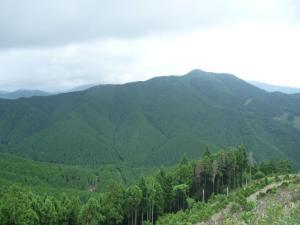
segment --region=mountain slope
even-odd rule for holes
[[[280,93],[268,93],[249,84],[231,75],[210,73],[199,70],[194,70],[186,75],[178,77],[174,76],[153,78],[145,82],[136,82],[123,85],[102,85],[84,91],[45,97],[36,97],[11,101],[0,100],[0,151],[16,154],[43,161],[72,164],[95,165],[120,162],[135,166],[170,164],[175,163],[185,153],[192,157],[198,157],[206,144],[214,148],[244,144],[254,155],[257,160],[268,158],[289,158],[296,166],[300,167],[300,156],[299,152],[300,140],[300,95],[288,95]]]

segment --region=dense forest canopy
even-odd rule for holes
[[[56,225],[98,225],[102,224],[109,225],[126,224],[139,225],[147,221],[154,224],[161,215],[188,209],[193,202],[207,202],[211,197],[220,194],[225,195],[229,192],[250,183],[252,179],[260,178],[268,174],[290,173],[292,169],[288,161],[284,160],[278,162],[272,161],[268,161],[257,164],[253,164],[250,159],[244,146],[239,146],[225,151],[221,150],[216,153],[211,153],[207,147],[201,159],[190,161],[185,155],[177,166],[170,169],[161,168],[157,173],[152,176],[142,176],[136,184],[124,186],[116,182],[111,182],[104,193],[96,193],[87,199],[79,196],[65,193],[55,197],[53,196],[26,191],[20,187],[14,185],[7,189],[1,191],[0,208],[0,224],[5,225],[28,225],[32,224],[41,225],[47,224]]]
[[[211,73],[198,70],[194,70],[184,76],[157,77],[144,82],[137,82],[120,85],[100,85],[84,91],[61,94],[52,96],[27,98],[15,100],[0,100],[0,152],[24,156],[31,159],[45,162],[98,167],[102,165],[112,164],[119,165],[125,163],[132,167],[147,167],[176,164],[184,153],[189,157],[193,158],[198,157],[199,151],[204,152],[204,147],[207,143],[214,150],[228,146],[243,144],[252,151],[256,161],[271,159],[277,160],[288,159],[296,166],[300,168],[300,156],[299,152],[300,138],[300,96],[277,93],[269,93],[255,87],[232,75]]]

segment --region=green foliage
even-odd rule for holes
[[[13,187],[10,187],[7,193],[2,197],[0,207],[0,224],[5,225],[9,225],[13,224],[20,225],[34,225],[38,224],[38,217],[35,211],[32,210],[30,206],[30,202],[27,196],[19,190],[16,186],[11,186]]]
[[[265,177],[265,174],[263,172],[259,171],[254,175],[254,179],[260,179]]]
[[[101,210],[99,202],[95,199],[94,198],[90,198],[87,203],[83,206],[82,207],[79,214],[79,224],[86,225],[97,225],[103,220],[103,216],[101,214]]]
[[[191,163],[185,156],[178,165],[167,169],[162,168],[152,176],[142,176],[136,185],[123,186],[120,182],[112,181],[107,187],[106,191],[102,193],[94,192],[89,196],[84,197],[73,192],[62,193],[54,196],[46,192],[39,192],[29,191],[25,188],[12,187],[8,190],[2,189],[0,193],[0,224],[9,225],[13,224],[59,225],[121,225],[126,224],[139,225],[143,221],[160,224],[192,224],[207,219],[214,213],[218,212],[231,203],[232,210],[249,212],[253,209],[254,204],[245,200],[248,196],[268,184],[270,180],[263,179],[252,182],[250,186],[243,187],[247,182],[245,178],[249,169],[248,157],[244,146],[232,147],[226,151],[220,151],[216,153],[211,153],[208,148],[202,159]],[[85,175],[100,175],[94,169],[78,168],[68,166],[64,167],[59,166],[47,169],[49,165],[36,163],[37,168],[30,173],[39,174],[37,170],[39,167],[43,171],[48,171],[49,175],[41,175],[40,179],[51,175],[59,177],[50,179],[59,179],[60,175],[70,171]],[[20,165],[30,168],[24,161],[20,160]],[[246,214],[245,220],[250,216]],[[59,171],[56,176],[54,171]],[[75,187],[77,183],[73,182]]]
[[[104,191],[107,185],[111,179],[121,182],[126,185],[134,183],[137,181],[137,176],[141,173],[149,174],[153,172],[156,168],[130,168],[127,166],[106,165],[95,168],[91,168],[80,166],[71,166],[59,164],[54,164],[39,162],[18,157],[6,154],[0,154],[0,190],[8,187],[12,184],[17,184],[25,189],[38,191],[42,193],[46,192],[50,194],[58,195],[63,192],[70,193],[75,193],[82,197],[86,198],[97,191]]]
[[[236,205],[239,205],[240,209],[244,211],[251,211],[255,206],[254,202],[247,201],[246,196],[241,193],[242,192],[237,192],[237,196],[236,194],[235,199],[234,201],[238,204]]]
[[[105,216],[105,224],[110,225],[116,225],[121,224],[124,218],[124,191],[123,187],[119,184],[115,182],[112,182],[108,187],[106,192],[103,197],[102,201],[103,205],[103,212]]]
[[[289,183],[288,185],[288,181],[287,183],[286,181],[282,183],[281,186],[282,187],[288,187]]]
[[[265,159],[288,159],[299,168],[300,162],[300,156],[298,152],[300,130],[294,126],[293,121],[300,113],[300,100],[297,96],[265,92],[231,75],[208,73],[197,69],[184,76],[175,76],[154,78],[145,82],[138,82],[121,85],[103,85],[79,92],[43,97],[37,97],[15,100],[0,100],[0,152],[7,152],[23,156],[36,160],[66,164],[96,166],[107,164],[119,165],[125,162],[130,166],[137,167],[168,165],[177,163],[180,158],[184,153],[193,158],[204,152],[206,143],[212,146],[211,153],[220,146],[235,146],[242,143],[254,153],[256,162]],[[287,114],[291,120],[278,120],[281,116]]]
[[[277,190],[274,186],[273,188],[268,189],[266,192],[266,193],[271,194],[276,194]]]

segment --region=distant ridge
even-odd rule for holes
[[[262,89],[269,92],[280,92],[289,94],[293,94],[300,93],[300,88],[293,87],[279,86],[267,84],[262,82],[254,81],[247,81],[253,85]]]
[[[5,99],[13,99],[26,98],[36,96],[46,96],[51,95],[50,93],[38,90],[31,90],[22,89],[11,92],[0,92],[0,98]]]

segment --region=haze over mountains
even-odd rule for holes
[[[266,91],[271,92],[280,92],[290,94],[300,93],[300,88],[294,87],[288,87],[284,86],[272,85],[266,83],[255,81],[247,81],[253,85],[258,87]]]
[[[17,99],[21,98],[26,97],[26,98],[36,96],[45,96],[50,95],[50,93],[38,90],[31,90],[22,89],[18,90],[10,92],[0,92],[0,98],[5,99]]]
[[[184,76],[171,76],[154,78],[144,82],[135,82],[122,85],[103,85],[94,87],[84,91],[74,92],[44,97],[36,97],[20,99],[14,101],[0,100],[0,151],[27,157],[36,160],[59,163],[91,166],[96,165],[125,163],[131,166],[158,166],[164,164],[172,164],[178,161],[184,153],[191,157],[199,157],[206,145],[213,148],[232,146],[243,144],[254,153],[255,160],[287,158],[291,160],[295,166],[300,167],[300,156],[299,152],[300,138],[300,94],[291,95],[280,93],[269,93],[253,86],[232,75],[211,73],[195,70]]]
[[[7,91],[0,91],[0,99],[9,99],[13,100],[21,98],[27,98],[37,96],[46,96],[59,94],[64,93],[82,91],[92,87],[96,85],[81,85],[73,88],[58,92],[48,92],[39,90],[21,89],[14,91],[9,92]]]
[[[15,99],[32,97],[37,96],[46,96],[59,94],[64,93],[82,91],[86,90],[92,87],[97,86],[97,84],[89,84],[85,85],[82,85],[73,87],[73,88],[58,92],[48,92],[40,90],[21,89],[14,91],[0,91],[0,99],[9,99],[13,100]],[[283,93],[290,94],[300,93],[300,88],[272,85],[266,83],[255,81],[246,81],[249,83],[259,88],[269,92],[279,92]]]

